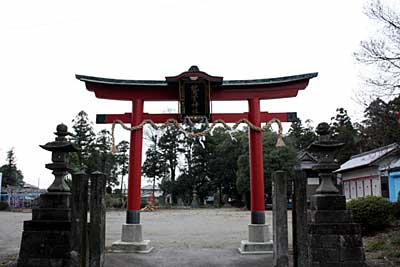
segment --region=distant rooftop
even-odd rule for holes
[[[140,188],[143,190],[151,190],[153,189],[153,185],[149,184],[150,185],[146,185]],[[160,188],[158,184],[155,185],[155,190],[160,190]]]
[[[378,160],[382,158],[392,152],[398,149],[399,147],[398,143],[394,143],[387,146],[382,147],[372,150],[359,154],[353,156],[347,161],[341,165],[340,169],[339,169],[334,172],[342,172],[361,167],[368,166],[372,165],[373,164]]]

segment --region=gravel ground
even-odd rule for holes
[[[143,235],[145,239],[150,239],[154,249],[152,253],[147,255],[140,255],[106,254],[106,266],[189,266],[245,266],[268,266],[267,262],[272,262],[272,255],[241,256],[237,251],[241,240],[247,239],[248,232],[247,227],[250,220],[250,212],[232,208],[224,209],[172,209],[141,213],[141,221],[143,225]],[[23,221],[31,219],[31,213],[9,212],[0,212],[0,257],[1,255],[0,266],[5,266],[7,262],[18,254],[20,244]],[[108,211],[106,221],[106,246],[110,246],[115,241],[120,239],[122,224],[125,220],[126,211]],[[272,223],[271,211],[266,211],[267,223]]]
[[[140,215],[143,226],[143,235],[145,239],[150,239],[154,250],[149,254],[144,255],[134,254],[106,254],[106,266],[139,266],[143,267],[152,266],[189,266],[193,267],[200,266],[272,266],[272,255],[240,255],[237,251],[241,240],[247,239],[247,225],[250,220],[250,212],[229,208],[227,209],[178,209],[160,210],[153,212],[144,212]],[[0,212],[0,266],[15,267],[15,260],[19,250],[23,221],[31,219],[31,213],[15,212]],[[120,239],[121,226],[125,219],[125,211],[108,211],[107,215],[106,228],[106,246],[110,246],[115,241]],[[383,260],[374,260],[369,262],[369,266],[390,266]],[[266,211],[266,220],[268,224],[272,224],[272,218],[271,211]],[[291,243],[291,218],[289,214],[289,243]]]
[[[215,249],[224,249],[226,248],[237,249],[241,240],[247,239],[248,232],[247,227],[250,221],[250,212],[232,208],[225,209],[173,209],[159,210],[155,212],[145,212],[141,213],[141,221],[143,225],[143,235],[145,239],[150,239],[154,247],[194,248]],[[121,226],[125,219],[125,211],[120,211],[116,212],[107,212],[106,239],[106,246],[110,246],[115,240],[120,238],[121,232]],[[267,223],[272,224],[271,211],[266,211],[266,218]],[[289,223],[291,226],[291,219],[289,216]]]

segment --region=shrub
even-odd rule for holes
[[[382,197],[372,196],[368,196],[366,197],[360,198],[352,200],[347,203],[347,208],[352,211],[354,221],[361,224],[363,230],[363,234],[368,235],[378,230],[384,229],[389,223],[391,218],[392,204],[386,199]]]
[[[7,202],[0,202],[0,210],[7,210],[8,208],[9,207]]]
[[[398,201],[393,203],[392,204],[392,210],[391,212],[394,220],[400,220],[400,201]]]
[[[106,208],[122,208],[124,204],[119,195],[116,195],[106,194],[105,198],[105,202]]]

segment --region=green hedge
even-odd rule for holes
[[[381,230],[388,226],[391,221],[393,217],[393,204],[386,199],[382,197],[372,196],[368,196],[349,201],[346,207],[352,211],[354,221],[361,224],[363,229],[363,234],[368,235],[376,231]]]
[[[392,209],[391,213],[393,217],[394,220],[398,220],[399,222],[400,218],[400,201],[399,201],[392,203]]]
[[[106,194],[105,197],[105,202],[106,208],[123,208],[124,206],[124,200],[122,200],[120,195],[116,195]]]

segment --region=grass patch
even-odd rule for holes
[[[375,258],[384,258],[389,259],[392,263],[400,264],[400,228],[396,227],[397,228],[390,228],[385,231],[369,237],[366,237],[364,241],[366,253]]]

